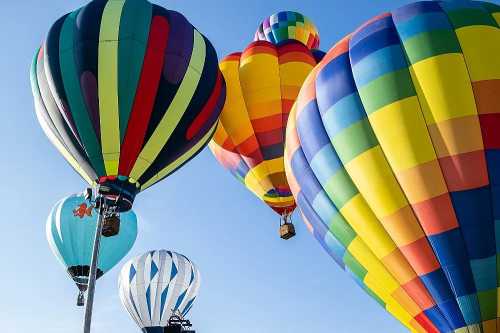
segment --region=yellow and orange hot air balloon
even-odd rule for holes
[[[306,77],[314,67],[321,56],[318,51],[313,51],[299,40],[288,39],[276,44],[265,40],[252,42],[242,53],[232,53],[219,64],[227,85],[227,97],[214,138],[209,145],[217,160],[245,185],[251,191],[282,217],[283,226],[281,236],[286,239],[294,235],[293,225],[288,220],[295,207],[295,201],[291,192],[285,175],[283,158],[284,150],[285,131],[290,110]]]

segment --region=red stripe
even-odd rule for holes
[[[152,21],[149,37],[141,74],[127,129],[121,149],[119,171],[120,175],[128,176],[132,169],[143,146],[148,125],[152,113],[165,59],[165,50],[167,46],[170,27],[168,21],[163,17],[159,16],[155,16]]]
[[[430,333],[439,332],[430,320],[425,314],[426,313],[421,312],[416,316],[414,317],[415,321],[421,325],[426,331]]]
[[[195,135],[197,135],[202,128],[206,123],[212,114],[214,112],[222,90],[222,75],[219,70],[218,73],[215,86],[213,91],[200,113],[198,114],[189,127],[186,133],[187,140],[191,140]]]
[[[487,149],[500,149],[500,113],[490,113],[488,114],[480,114],[479,116],[481,128],[483,136],[484,148]]]

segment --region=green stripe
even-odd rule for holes
[[[120,42],[118,46],[118,89],[119,111],[120,138],[122,143],[126,132],[127,126],[141,74],[144,59],[147,47],[152,15],[152,5],[147,1],[126,1],[121,17],[119,35]]]
[[[131,178],[138,180],[142,175],[158,156],[161,150],[167,142],[184,114],[195,92],[201,77],[206,57],[206,47],[204,39],[199,32],[193,29],[194,33],[194,42],[192,54],[188,68],[176,94],[169,106],[160,122],[141,152],[130,174]]]
[[[479,302],[481,317],[482,320],[490,320],[496,318],[497,302],[497,289],[490,289],[490,290],[478,292],[477,294]]]
[[[408,39],[403,42],[404,49],[411,64],[413,64],[424,59],[432,57],[437,55],[449,53],[461,53],[459,42],[454,31],[447,29],[445,30],[436,30],[429,32],[422,33]]]
[[[98,80],[100,120],[102,152],[107,175],[117,175],[120,152],[120,138],[119,121],[118,98],[118,42],[120,19],[125,0],[115,0],[107,3],[104,9],[102,17],[99,36],[98,63]]]
[[[367,118],[362,119],[364,120],[359,121],[345,129],[332,139],[332,143],[339,157],[344,165],[348,163],[357,156],[379,144]]]
[[[485,25],[489,26],[498,27],[495,21],[489,13],[484,10],[479,9],[475,9],[469,8],[470,9],[465,9],[449,11],[446,12],[451,22],[455,29],[467,26],[476,25]]]
[[[97,139],[97,136],[91,122],[81,90],[79,74],[76,67],[75,60],[75,50],[74,46],[76,17],[79,11],[75,11],[68,16],[65,21],[61,30],[60,39],[59,51],[61,74],[64,87],[68,101],[69,107],[81,141],[89,158],[89,160],[97,175],[101,176],[105,174],[100,145]]]
[[[488,12],[492,14],[500,12],[500,6],[496,4],[488,2],[481,2],[481,6],[487,10]]]
[[[324,189],[332,201],[338,209],[342,209],[343,206],[357,194],[359,193],[352,180],[344,168],[342,168],[332,176],[324,185]]]
[[[408,68],[402,68],[404,69],[389,73],[374,80],[360,89],[359,94],[367,114],[369,114],[387,105],[399,100],[416,95],[416,94]]]
[[[332,234],[343,246],[347,248],[356,236],[356,234],[340,213],[336,213],[329,222],[329,230]]]
[[[363,281],[367,273],[367,271],[352,255],[349,251],[346,251],[344,257],[343,256],[343,261],[345,264],[354,274],[356,276],[360,279],[359,280]]]

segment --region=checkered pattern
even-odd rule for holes
[[[310,49],[314,49],[319,47],[320,40],[317,28],[312,21],[300,13],[291,11],[282,11],[266,18],[259,26],[254,38],[255,41],[264,40],[277,44],[287,40],[298,40]]]
[[[497,255],[499,247],[497,222],[500,218],[500,108],[500,7],[489,3],[470,1],[414,3],[372,19],[336,45],[310,75],[303,86],[289,120],[285,158],[288,179],[298,205],[312,231],[328,252],[395,316],[412,330],[424,332],[499,332]]]

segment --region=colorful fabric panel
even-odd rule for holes
[[[337,212],[374,254],[375,259],[381,263],[421,310],[414,318],[427,331],[454,332],[500,332],[498,297],[499,278],[497,272],[499,221],[500,129],[500,7],[490,3],[471,1],[431,1],[413,3],[370,20],[332,48],[308,78],[299,95],[287,134],[286,162],[289,181],[296,198],[304,197],[310,205],[297,198],[298,205],[309,222],[313,212],[328,229],[319,239],[325,244],[327,239],[343,240],[347,250],[353,240],[343,238],[335,227],[339,222],[330,212]],[[419,289],[408,287],[410,282],[418,282]],[[431,326],[426,326],[421,320],[424,316]],[[413,316],[407,305],[399,303]]]
[[[316,60],[309,49],[297,41],[290,40],[278,46],[266,41],[253,42],[241,53],[231,54],[221,62],[220,67],[227,85],[227,97],[216,132],[210,146],[217,160],[251,191],[279,214],[290,214],[295,207],[295,202],[286,179],[283,162],[285,131],[290,110],[306,77],[316,64]]]

